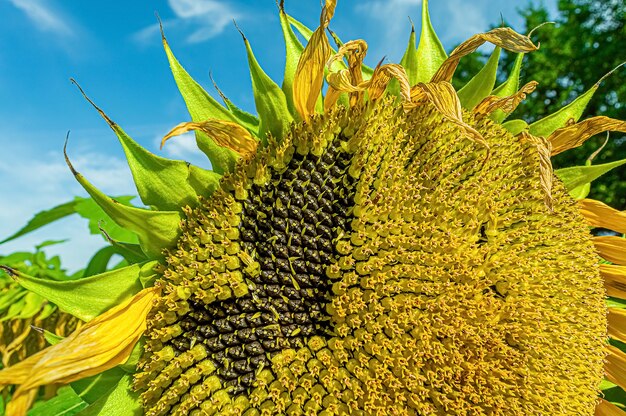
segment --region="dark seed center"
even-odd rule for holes
[[[304,346],[308,337],[327,334],[329,327],[329,319],[324,306],[329,300],[330,282],[325,273],[327,267],[337,256],[334,243],[339,231],[347,228],[349,220],[349,211],[353,204],[353,184],[346,172],[350,162],[349,155],[339,149],[338,140],[320,157],[295,155],[283,173],[273,172],[272,179],[264,186],[253,185],[245,202],[240,229],[241,246],[260,264],[260,271],[257,275],[245,274],[250,291],[247,295],[206,305],[191,301],[192,310],[181,323],[184,333],[172,342],[179,351],[186,351],[198,342],[205,345],[224,385],[232,387],[232,394],[242,393],[253,385],[256,369],[269,365],[272,355],[286,348],[298,348]]]

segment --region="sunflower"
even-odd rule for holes
[[[70,383],[105,372],[120,364],[126,372],[89,414],[117,414],[138,410],[148,415],[401,414],[440,415],[619,415],[625,412],[599,396],[601,383],[626,387],[626,355],[617,346],[625,337],[626,240],[618,236],[593,237],[589,229],[599,227],[626,234],[626,214],[585,197],[585,186],[608,167],[596,166],[554,174],[550,157],[577,146],[595,134],[609,130],[626,131],[626,123],[600,116],[577,122],[598,85],[558,112],[529,125],[522,120],[504,120],[537,84],[517,85],[524,54],[538,49],[531,39],[504,27],[474,36],[446,55],[429,21],[427,1],[423,1],[422,31],[418,47],[414,30],[401,64],[362,65],[368,45],[361,39],[331,46],[326,33],[335,10],[336,0],[326,0],[317,30],[311,32],[279,8],[287,55],[283,86],[278,86],[260,67],[244,35],[258,116],[243,112],[225,97],[223,107],[192,80],[175,58],[163,36],[166,55],[192,119],[175,127],[163,140],[194,130],[198,147],[211,159],[213,171],[155,156],[139,146],[93,104],[120,139],[145,209],[124,206],[104,195],[68,163],[77,180],[116,223],[138,235],[139,246],[115,242],[120,248],[144,256],[131,266],[82,280],[69,292],[62,284],[42,286],[36,279],[6,267],[17,281],[88,323],[65,339],[0,373],[0,384],[18,384],[7,410],[9,415],[25,415],[41,385]],[[483,69],[458,92],[449,83],[461,58],[488,41],[497,47]],[[508,81],[494,89],[500,49],[519,54]],[[301,46],[293,27],[309,40]]]

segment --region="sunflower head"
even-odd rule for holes
[[[182,68],[163,39],[173,73],[193,119],[175,127],[162,141],[193,130],[199,147],[210,157],[214,172],[154,156],[137,145],[98,108],[123,144],[142,200],[151,210],[121,206],[101,193],[72,168],[77,179],[115,222],[137,233],[139,246],[115,244],[141,256],[135,264],[97,279],[93,286],[121,280],[120,293],[106,296],[95,306],[89,303],[101,290],[73,303],[76,311],[89,318],[117,304],[45,354],[68,373],[58,377],[41,356],[4,375],[20,373],[19,404],[23,410],[33,389],[50,382],[68,382],[124,362],[145,329],[142,359],[125,364],[133,370],[133,385],[146,415],[402,414],[439,415],[565,415],[618,414],[615,406],[597,397],[603,378],[624,386],[625,353],[607,345],[607,295],[624,297],[626,245],[623,239],[592,239],[588,226],[626,232],[626,216],[590,199],[578,202],[567,192],[584,184],[578,175],[560,178],[553,173],[550,157],[584,142],[589,136],[605,130],[626,130],[625,122],[599,117],[576,123],[592,93],[586,94],[556,114],[532,124],[506,118],[537,84],[517,85],[523,55],[538,48],[529,38],[504,27],[474,36],[446,55],[430,24],[426,0],[423,4],[422,34],[418,47],[412,30],[407,51],[400,64],[363,65],[368,43],[360,39],[331,46],[326,33],[337,1],[326,0],[317,30],[310,31],[279,9],[288,54],[284,81],[280,87],[262,71],[244,35],[258,116],[243,112],[225,97],[225,107],[213,100]],[[458,92],[449,83],[460,60],[487,41],[497,46],[483,70]],[[100,346],[71,371],[67,364],[77,356],[62,350],[93,341],[95,334],[110,331],[123,321],[117,333],[95,343]],[[501,48],[520,54],[509,80],[495,88],[495,75]],[[611,307],[608,320],[610,337],[623,340],[624,312]],[[306,48],[299,43],[293,26],[309,39]]]

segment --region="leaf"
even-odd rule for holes
[[[293,31],[288,17],[284,10],[282,2],[279,7],[279,18],[284,39],[285,45],[285,55],[286,57],[282,87],[287,103],[289,110],[293,116],[298,116],[298,115],[293,102],[293,83],[297,65],[304,48]]]
[[[51,332],[41,328],[35,328],[36,331],[40,332],[46,341],[49,345],[55,345],[59,343],[60,341],[64,339],[64,337],[55,334]]]
[[[516,120],[511,120],[506,122],[502,124],[502,127],[509,131],[513,136],[517,136],[519,134],[524,131],[527,131],[529,126],[528,125],[524,120],[518,119],[514,119]]]
[[[410,86],[417,84],[417,75],[418,60],[416,44],[416,37],[414,25],[411,23],[411,31],[407,47],[403,56],[401,59],[400,64],[405,70]],[[400,83],[395,79],[393,79],[388,86],[388,91],[392,94],[397,96],[400,95]]]
[[[22,228],[10,236],[0,242],[1,245],[12,240],[29,233],[58,220],[68,216],[74,214],[75,210],[74,209],[75,201],[71,201],[54,207],[48,210],[45,210],[38,213]]]
[[[143,414],[139,393],[135,392],[132,387],[132,375],[124,375],[115,387],[115,388],[79,413],[78,416],[138,416]]]
[[[0,266],[0,268],[8,273],[24,288],[39,295],[58,306],[61,310],[79,318],[84,321],[89,321],[101,313],[138,293],[142,288],[139,280],[141,265],[137,264],[98,275],[72,281],[56,281],[36,278],[5,266]]]
[[[198,122],[210,119],[217,119],[234,122],[238,120],[225,108],[211,96],[194,80],[190,76],[180,64],[173,54],[162,31],[162,38],[163,44],[170,66],[174,79],[183,98],[193,121]],[[236,155],[229,149],[224,149],[203,133],[197,133],[196,138],[198,146],[209,158],[212,164],[214,171],[218,173],[229,172],[233,170],[237,159]]]
[[[617,161],[599,165],[578,166],[560,169],[556,170],[555,173],[561,180],[564,184],[566,189],[570,192],[576,188],[583,186],[590,183],[594,180],[613,169],[626,164],[626,159],[622,159]]]
[[[504,97],[510,96],[516,93],[519,87],[520,76],[523,59],[525,55],[524,53],[518,53],[509,76],[506,81],[505,81],[492,92],[493,95],[503,98]],[[493,120],[500,123],[507,117],[507,114],[501,110],[497,110],[489,116]]]
[[[206,187],[196,188],[191,184],[199,182],[190,180],[190,176],[194,173],[189,168],[189,163],[179,160],[172,160],[157,156],[145,149],[126,134],[122,128],[113,121],[90,99],[76,82],[72,80],[85,98],[97,111],[115,133],[125,153],[129,167],[133,176],[136,187],[143,203],[160,211],[181,211],[184,206],[195,206],[198,202],[198,194],[204,195],[208,192]]]
[[[76,213],[89,221],[88,225],[91,233],[95,235],[103,235],[104,231],[109,237],[120,241],[124,241],[130,243],[137,243],[138,239],[136,234],[116,224],[92,198],[84,198],[76,197],[75,200],[76,203],[75,208]],[[130,196],[120,196],[112,198],[122,205],[131,206],[130,201],[136,197]]]
[[[87,277],[96,275],[105,272],[109,263],[111,259],[114,255],[118,254],[116,247],[112,246],[108,246],[103,248],[98,251],[93,255],[85,269],[83,277]]]
[[[45,300],[43,297],[36,293],[32,292],[28,292],[24,297],[24,305],[16,319],[27,319],[31,318],[37,314],[41,310]]]
[[[252,84],[253,92],[256,108],[260,118],[259,137],[263,143],[267,144],[267,133],[269,133],[278,140],[282,139],[288,130],[289,124],[293,121],[284,92],[261,68],[253,53],[250,43],[242,33],[246,49]]]
[[[603,81],[624,64],[621,64],[606,74],[599,80],[587,91],[569,104],[556,112],[541,119],[530,125],[530,130],[531,134],[547,137],[554,133],[558,129],[560,129],[578,121],[582,115],[587,105]]]
[[[203,132],[214,137],[215,141],[221,145],[230,149],[247,159],[252,157],[256,153],[258,142],[245,128],[235,123],[217,120],[207,120],[199,123],[193,122],[184,122],[173,128],[161,141],[161,147],[165,142],[171,138],[194,130]]]
[[[209,74],[215,88],[222,99],[224,103],[228,109],[237,120],[238,123],[250,131],[254,136],[258,135],[259,126],[260,122],[258,117],[243,110],[236,106],[220,89],[210,73]]]
[[[479,103],[491,93],[495,84],[501,48],[496,47],[484,67],[458,91],[458,94],[462,107],[471,110]]]
[[[79,397],[70,386],[60,387],[55,396],[48,400],[38,403],[28,412],[28,416],[74,416],[89,405]]]
[[[120,380],[128,373],[118,366],[110,369],[94,376],[75,381],[70,384],[72,388],[86,403],[91,404],[95,402],[102,397],[107,395],[114,389],[115,389]]]
[[[75,178],[107,215],[109,215],[119,226],[136,233],[143,251],[152,258],[161,258],[163,250],[172,246],[176,243],[180,231],[179,224],[182,218],[181,213],[174,211],[151,211],[123,205],[105,195],[95,187],[74,169],[64,148],[66,161]]]
[[[419,82],[425,83],[430,81],[436,73],[447,57],[446,53],[440,41],[435,32],[430,19],[428,7],[428,0],[422,0],[422,23],[420,38],[416,53],[417,65],[417,72],[415,77],[415,81],[412,85]]]

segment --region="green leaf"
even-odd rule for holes
[[[31,318],[37,314],[42,308],[45,299],[41,296],[33,292],[29,292],[25,295],[24,300],[25,304],[16,319],[27,319]]]
[[[555,170],[555,174],[561,179],[565,186],[566,190],[571,191],[586,184],[590,183],[594,180],[613,169],[626,164],[626,159],[599,165],[577,166]]]
[[[428,8],[428,0],[422,0],[422,25],[420,38],[417,50],[417,60],[418,64],[417,68],[416,83],[421,82],[428,83],[441,65],[447,59],[447,55],[431,24]]]
[[[116,224],[92,198],[87,198],[75,197],[75,212],[82,217],[88,220],[88,224],[91,234],[98,235],[102,235],[104,231],[110,238],[131,243],[137,243],[138,239],[136,234]],[[126,206],[131,206],[130,201],[136,197],[130,196],[120,196],[112,198],[119,203]]]
[[[90,405],[78,414],[80,416],[138,416],[143,414],[139,393],[133,391],[132,384],[132,375],[125,375],[120,380],[115,387],[108,393]]]
[[[87,277],[96,275],[105,272],[109,263],[111,259],[114,255],[118,254],[116,248],[113,246],[108,246],[103,248],[98,251],[93,255],[85,269],[83,277]]]
[[[123,132],[117,125],[114,130],[123,147],[139,194],[144,204],[155,208],[160,211],[179,211],[186,206],[195,206],[198,202],[198,195],[208,196],[212,191],[210,182],[203,186],[202,182],[191,176],[199,173],[203,169],[197,168],[191,171],[189,163],[179,160],[172,160],[156,156],[139,145]],[[220,175],[214,172],[207,171],[207,175],[216,177],[212,183],[219,181]]]
[[[518,119],[514,119],[516,120],[511,120],[506,122],[502,124],[502,128],[503,127],[507,130],[514,136],[515,136],[522,132],[527,130],[529,126],[528,125],[524,120]]]
[[[564,127],[572,120],[575,122],[579,120],[592,97],[599,86],[597,82],[594,86],[573,101],[556,112],[541,119],[535,122],[530,125],[530,133],[535,136],[548,137],[555,131],[560,128]]]
[[[281,88],[266,74],[260,66],[254,55],[250,44],[246,37],[241,33],[245,44],[252,83],[252,85],[256,108],[260,118],[259,137],[263,143],[267,144],[267,133],[271,133],[274,138],[280,140],[287,132],[290,124],[293,120],[287,102],[285,95]]]
[[[519,53],[516,57],[510,74],[506,81],[505,81],[492,92],[492,95],[503,98],[515,94],[518,90],[522,64],[525,53]],[[500,123],[509,115],[497,108],[489,117],[493,120]]]
[[[102,193],[73,168],[66,153],[66,161],[76,179],[108,216],[120,226],[136,234],[143,251],[151,258],[161,258],[163,250],[172,246],[176,243],[180,231],[179,224],[182,218],[181,213],[174,211],[152,211],[123,205]]]
[[[123,148],[137,189],[143,203],[161,211],[179,211],[186,205],[195,206],[198,202],[198,194],[204,195],[207,190],[205,186],[196,189],[191,184],[190,177],[193,173],[189,168],[189,163],[179,160],[172,160],[155,155],[141,146],[125,133],[123,129],[113,121],[90,99],[76,82],[72,79],[86,100],[93,106],[114,132]]]
[[[258,134],[259,126],[260,122],[258,117],[243,110],[238,107],[221,91],[212,77],[210,73],[209,75],[215,88],[219,94],[228,109],[238,121],[238,123],[246,128],[249,132],[255,136],[259,135]]]
[[[490,95],[495,85],[501,48],[500,47],[496,47],[484,67],[462,88],[458,91],[458,95],[463,108],[471,110],[485,98]]]
[[[29,416],[70,416],[78,414],[82,410],[86,408],[89,405],[77,395],[72,388],[68,386],[64,386],[59,389],[56,396],[46,401],[36,403],[33,407],[27,414]]]
[[[18,300],[14,301],[9,307],[8,311],[0,318],[0,322],[7,321],[17,317],[25,305],[25,301],[24,297],[23,297]]]
[[[37,331],[40,332],[48,344],[52,346],[57,344],[62,340],[65,338],[61,336],[59,336],[51,332],[41,328],[38,328]]]
[[[12,235],[1,241],[0,244],[3,244],[40,228],[46,225],[73,214],[74,210],[75,201],[71,201],[54,207],[48,210],[42,211],[38,213],[22,228]]]
[[[198,122],[204,121],[210,119],[216,119],[237,122],[236,118],[216,100],[211,96],[194,80],[190,76],[180,64],[173,54],[164,36],[162,38],[164,47],[175,81],[182,96],[193,121]],[[209,158],[213,166],[213,170],[218,173],[231,172],[233,169],[238,158],[237,154],[231,150],[224,147],[220,146],[202,132],[196,132],[196,139],[198,146]]]
[[[140,281],[140,275],[141,265],[137,264],[94,276],[71,281],[56,281],[36,278],[5,266],[0,267],[12,276],[22,287],[43,297],[58,306],[61,310],[79,318],[84,321],[88,321],[139,292],[142,288]]]
[[[418,74],[417,71],[418,61],[416,43],[416,35],[413,23],[412,26],[407,47],[403,56],[401,59],[400,64],[405,69],[411,86],[417,84],[417,78]],[[392,79],[388,87],[390,93],[397,96],[400,94],[400,84],[396,79]]]
[[[304,49],[304,47],[299,40],[293,31],[288,17],[283,8],[279,6],[279,18],[285,43],[286,57],[284,72],[284,77],[282,85],[282,89],[286,98],[288,107],[291,113],[295,117],[299,117],[293,102],[293,83],[295,74],[300,57]]]
[[[107,395],[116,387],[119,381],[128,373],[118,366],[110,369],[97,375],[81,379],[71,383],[72,388],[86,403],[91,404],[95,402],[102,397]]]

